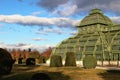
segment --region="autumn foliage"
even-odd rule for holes
[[[47,57],[45,58],[50,58],[50,56],[52,52],[52,48],[50,47],[44,51],[41,55],[42,56]]]
[[[52,49],[50,46],[48,49],[47,49],[43,52],[42,52],[35,50],[28,49],[26,50],[16,49],[12,49],[10,52],[13,59],[16,60],[17,63],[19,59],[22,58],[24,63],[28,58],[34,58],[38,60],[38,59],[42,59],[45,60],[49,59],[50,55],[51,55]],[[40,62],[45,62],[43,61],[37,61]]]

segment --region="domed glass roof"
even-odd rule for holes
[[[81,26],[86,26],[94,24],[100,24],[107,25],[111,25],[112,23],[112,21],[106,16],[105,16],[101,10],[96,8],[97,9],[92,9],[89,14],[88,16],[87,16],[83,19],[78,27]]]

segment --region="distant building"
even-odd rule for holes
[[[101,10],[96,8],[97,9],[92,9],[89,14],[89,15],[84,18],[77,27],[78,28],[78,32],[77,35],[71,37],[63,41],[53,50],[52,55],[60,55],[64,61],[67,52],[74,52],[76,56],[76,60],[80,60],[86,55],[91,55],[96,56],[96,57],[99,61],[101,58],[105,60],[114,59],[112,60],[118,59],[120,51],[120,25],[118,24],[113,23],[107,16],[105,16]]]

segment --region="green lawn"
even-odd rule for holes
[[[120,80],[120,71],[114,70],[110,70],[94,69],[85,69],[77,67],[61,67],[55,68],[57,67],[52,68],[54,67],[40,66],[30,66],[18,65],[14,65],[12,70],[11,74],[2,76],[0,76],[0,80],[30,80],[33,74],[34,75],[35,73],[39,73],[42,72],[47,74],[51,79],[52,80]]]

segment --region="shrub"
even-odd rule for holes
[[[40,55],[38,51],[33,51],[29,53],[29,58],[39,58]]]
[[[25,59],[24,57],[22,60],[22,64],[25,64],[27,59],[28,58]]]
[[[66,53],[65,66],[76,66],[76,61],[74,52],[68,52]]]
[[[18,64],[22,64],[22,59],[24,58],[19,58],[18,60]]]
[[[97,64],[97,61],[95,57],[91,55],[88,55],[84,57],[83,60],[83,65],[85,69],[88,69],[95,68]]]
[[[46,63],[47,58],[43,56],[40,56],[39,59],[39,63]]]
[[[28,58],[26,61],[26,65],[35,65],[35,58]]]
[[[1,48],[0,49],[0,73],[1,75],[8,74],[11,72],[13,64],[15,61],[16,60],[13,60],[9,52]]]
[[[62,67],[62,60],[61,56],[57,55],[52,55],[50,61],[50,67]]]

